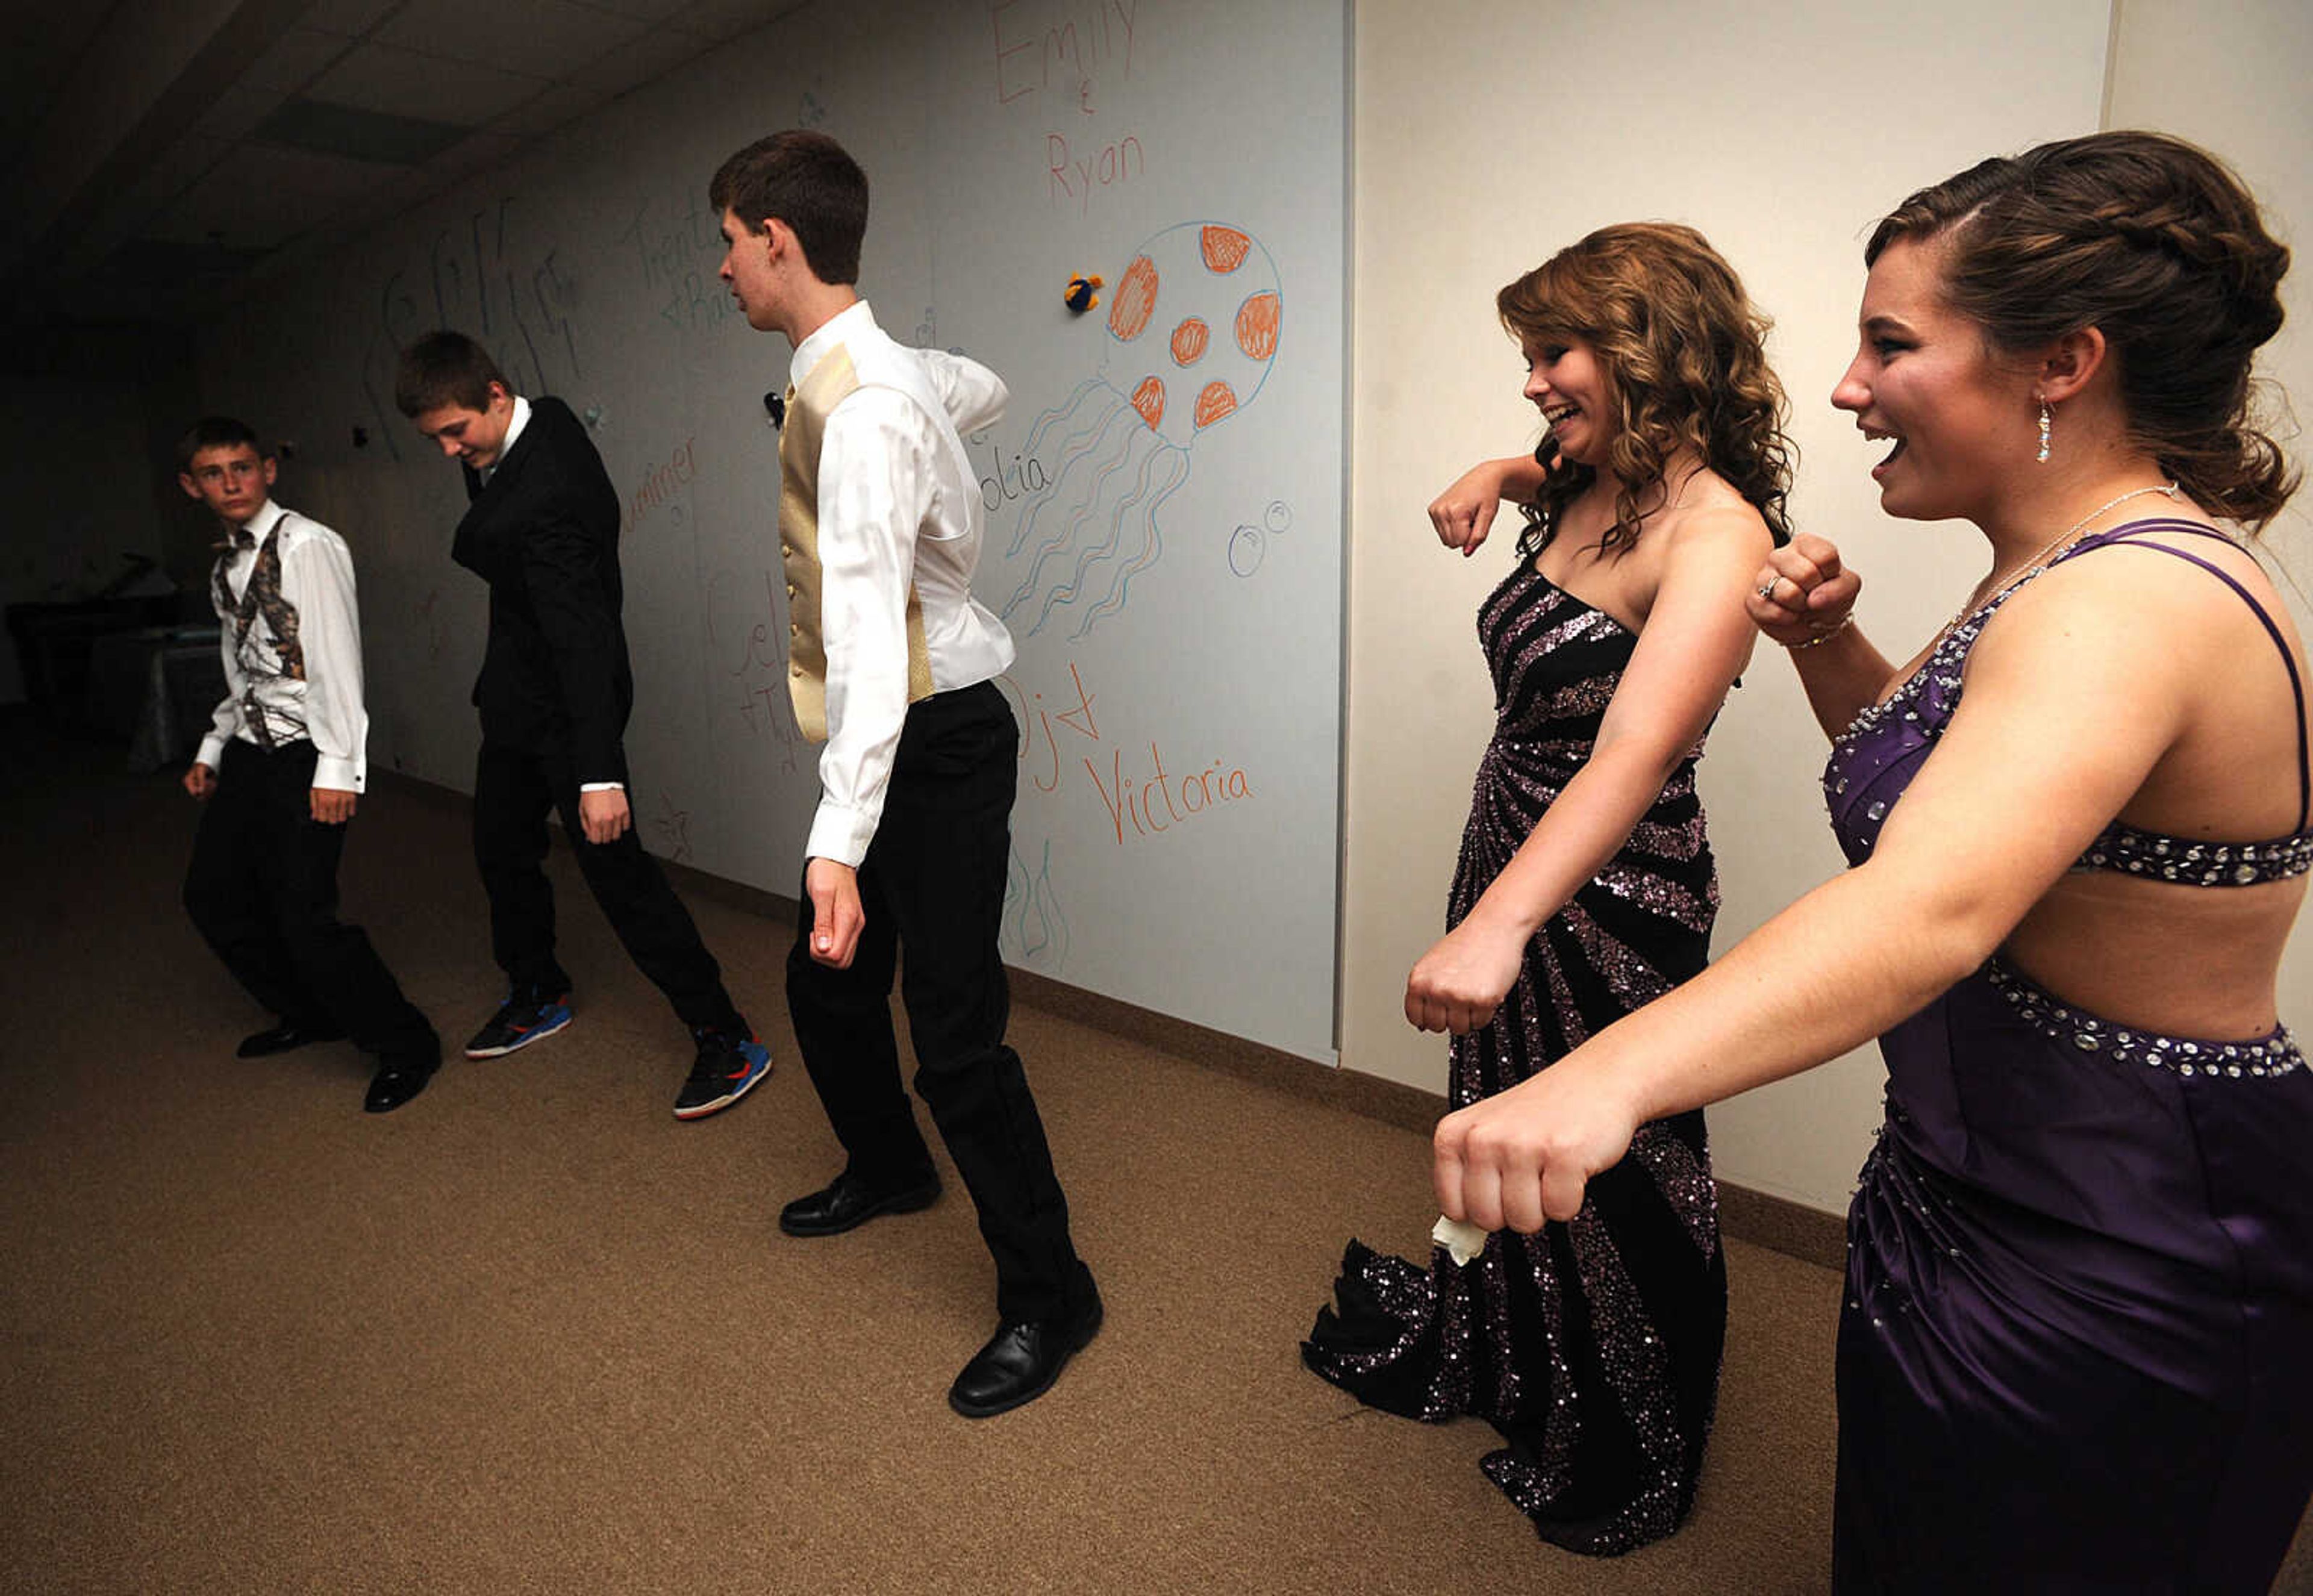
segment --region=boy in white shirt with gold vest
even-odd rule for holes
[[[799,725],[823,742],[821,802],[806,846],[801,928],[788,961],[789,1007],[806,1067],[849,1161],[831,1184],[785,1207],[780,1226],[796,1236],[840,1234],[876,1215],[926,1207],[940,1187],[902,1085],[888,1000],[900,947],[907,951],[903,992],[919,1068],[914,1080],[972,1197],[998,1271],[998,1330],[951,1384],[950,1405],[965,1416],[989,1416],[1037,1398],[1101,1326],[1100,1295],[1069,1239],[1067,1206],[1018,1056],[1003,1042],[1009,997],[998,946],[1017,759],[1017,730],[996,678],[1014,658],[1009,634],[970,593],[983,531],[983,506],[958,433],[991,424],[1007,397],[1000,381],[977,364],[893,343],[854,289],[868,204],[866,174],[832,138],[796,129],[752,144],[723,163],[708,190],[729,247],[720,271],[752,328],[783,333],[795,348],[781,446],[780,534],[790,612],[790,686]]]

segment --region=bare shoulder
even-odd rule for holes
[[[2307,670],[2303,645],[2271,578],[2238,538],[2214,525],[2224,539],[2159,529],[2095,547],[2062,560],[2013,595],[1986,628],[1974,653],[1988,663],[2030,661],[2068,670],[2099,662],[2124,668],[2142,691],[2167,680],[2194,698],[2217,680],[2257,680],[2259,660],[2270,660],[2275,645],[2258,612],[2277,630],[2300,675]]]
[[[2212,537],[2163,527],[2080,550],[2059,561],[2006,606],[2023,615],[2082,619],[2082,611],[2110,612],[2122,608],[2135,624],[2155,621],[2170,630],[2180,620],[2215,621],[2228,613],[2256,627],[2255,612],[2243,601],[2244,594],[2286,632],[2292,632],[2281,598],[2265,569],[2237,533],[2221,525],[2203,522]]]
[[[1665,511],[1659,526],[1667,545],[1674,550],[1739,551],[1762,559],[1772,547],[1772,537],[1759,511],[1714,471],[1698,469],[1684,479]]]

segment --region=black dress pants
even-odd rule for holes
[[[1006,1320],[1051,1319],[1086,1311],[1095,1299],[1092,1278],[1070,1243],[1067,1205],[1019,1057],[1004,1043],[1009,988],[998,951],[1017,764],[1017,730],[1001,690],[986,683],[938,695],[909,709],[878,831],[857,872],[865,924],[851,967],[838,970],[811,958],[812,906],[805,894],[798,935],[788,960],[789,1007],[805,1065],[855,1174],[883,1186],[919,1183],[934,1171],[901,1081],[889,999],[900,948],[906,949],[901,989],[919,1066],[914,1081],[977,1207],[981,1231],[997,1265],[998,1316]]]
[[[200,819],[182,899],[198,930],[235,978],[263,1007],[301,1030],[342,1029],[362,1050],[396,1060],[439,1058],[439,1040],[426,1017],[409,1003],[361,929],[338,920],[338,870],[347,827],[312,820],[309,800],[317,755],[309,741],[268,750],[235,738],[226,742],[215,788]]]
[[[638,968],[665,995],[686,1026],[742,1030],[743,1024],[720,980],[719,969],[655,860],[643,847],[633,826],[613,842],[598,846],[586,840],[579,814],[580,790],[574,766],[565,755],[532,753],[484,741],[479,757],[473,811],[475,853],[491,910],[493,953],[514,989],[558,996],[570,990],[571,980],[555,957],[555,916],[551,887],[541,867],[550,847],[547,815],[558,811],[588,888]]]

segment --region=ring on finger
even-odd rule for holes
[[[1763,599],[1771,598],[1774,588],[1782,578],[1779,575],[1770,577],[1756,592],[1758,596]]]

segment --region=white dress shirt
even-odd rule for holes
[[[512,415],[492,464],[476,473],[485,486],[496,469],[513,448],[528,424],[531,417],[531,406],[526,398],[518,395],[512,398]]]
[[[215,770],[230,737],[260,747],[263,741],[247,723],[246,701],[251,688],[277,742],[301,737],[312,741],[317,753],[312,786],[356,793],[365,790],[367,721],[363,698],[362,659],[355,574],[347,546],[335,531],[268,500],[244,525],[254,543],[231,552],[224,576],[236,606],[243,596],[259,551],[271,535],[279,557],[281,597],[296,611],[304,680],[284,675],[275,667],[274,641],[261,615],[252,620],[246,637],[236,643],[237,616],[219,607],[224,628],[221,650],[228,691],[196,759]]]
[[[805,854],[857,866],[876,831],[909,701],[908,597],[911,583],[917,596],[935,692],[990,680],[1013,662],[1013,641],[998,618],[972,598],[971,584],[984,534],[984,505],[958,433],[987,427],[999,418],[1009,394],[1000,379],[975,361],[896,344],[877,326],[865,300],[830,318],[795,350],[790,381],[796,386],[836,346],[848,349],[861,385],[837,405],[825,425],[818,469],[817,535],[822,577],[822,618],[827,656],[827,742],[819,765],[822,791]],[[921,397],[935,395],[945,413],[929,413]]]

